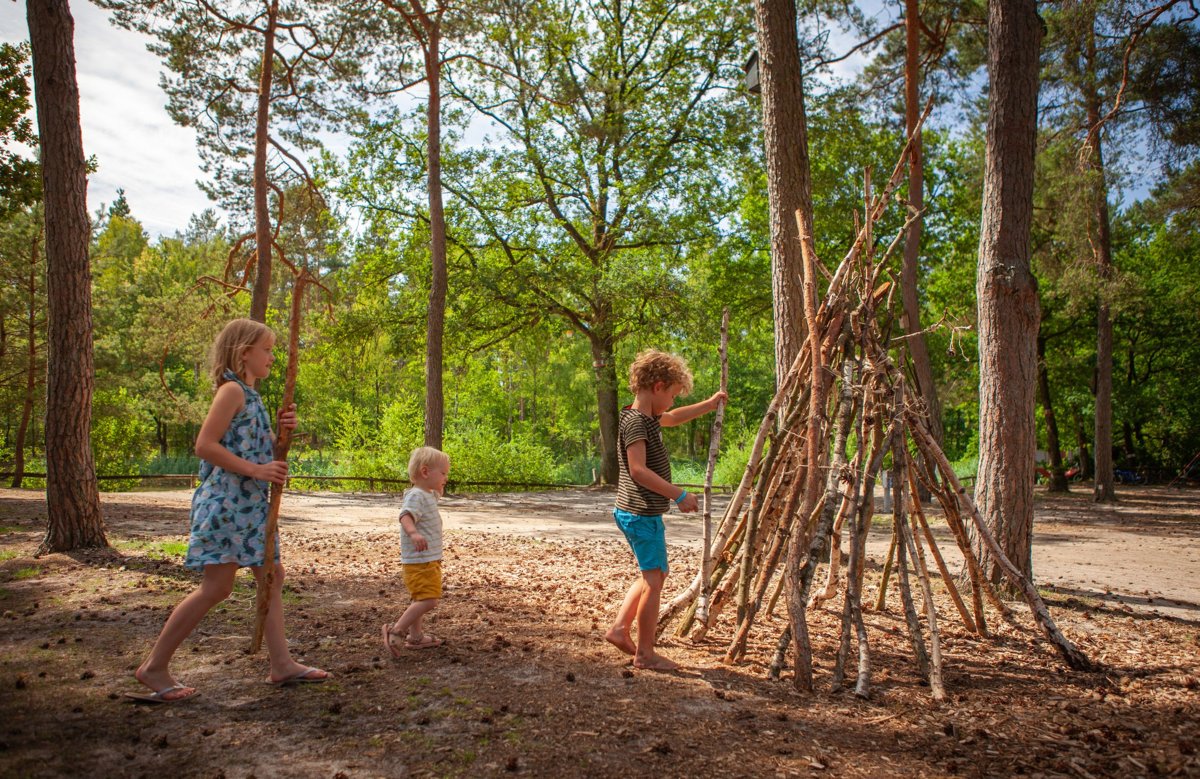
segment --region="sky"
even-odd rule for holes
[[[213,205],[195,183],[201,176],[194,131],[177,126],[166,113],[166,96],[158,86],[161,66],[157,57],[145,49],[149,37],[113,26],[108,20],[109,14],[88,2],[75,1],[70,4],[75,21],[75,41],[85,156],[95,156],[99,169],[89,177],[88,208],[90,213],[115,200],[118,187],[123,189],[133,213],[153,238],[186,229],[190,216]],[[0,2],[0,40],[11,43],[29,40],[24,3]]]

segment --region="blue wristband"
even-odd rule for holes
[[[688,496],[688,491],[684,490],[679,497],[674,500],[677,505],[681,505],[682,501]]]

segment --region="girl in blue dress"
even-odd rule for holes
[[[200,586],[173,610],[148,657],[135,672],[135,678],[153,692],[129,697],[150,703],[172,703],[197,695],[195,688],[182,685],[170,674],[169,665],[175,651],[211,609],[230,595],[238,568],[250,566],[260,586],[264,586],[265,534],[269,500],[269,483],[284,485],[288,470],[287,462],[273,460],[274,440],[267,411],[254,385],[268,374],[273,361],[274,332],[264,324],[246,318],[229,321],[213,344],[211,359],[216,396],[196,440],[195,451],[201,459],[200,482],[192,501],[190,538],[185,566],[204,572]],[[325,671],[300,664],[290,656],[284,632],[281,594],[284,577],[277,541],[272,555],[275,575],[264,632],[270,662],[269,683],[323,682],[330,675]],[[294,406],[278,415],[281,428],[293,429],[297,423]]]

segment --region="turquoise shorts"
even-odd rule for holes
[[[616,523],[625,536],[633,551],[640,570],[662,569],[664,575],[668,574],[668,565],[665,541],[665,526],[661,515],[637,515],[618,508],[613,511]]]

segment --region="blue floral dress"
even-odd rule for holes
[[[198,571],[210,564],[235,563],[242,567],[263,565],[266,523],[269,506],[269,482],[233,473],[202,460],[199,472],[200,485],[193,496],[189,545],[184,565]],[[269,416],[258,392],[244,383],[231,371],[226,371],[225,378],[241,386],[245,395],[244,407],[235,415],[220,443],[236,455],[258,465],[273,460],[273,440]],[[276,537],[275,560],[279,561],[279,545]]]

